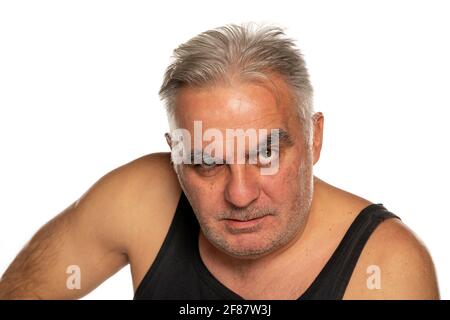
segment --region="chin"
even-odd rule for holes
[[[228,234],[224,237],[225,241],[220,243],[216,244],[219,249],[225,253],[236,258],[243,259],[256,259],[264,256],[274,251],[278,248],[280,244],[276,244],[275,245],[276,241],[269,240],[274,236],[266,235],[261,232],[254,232],[256,233],[238,234]]]

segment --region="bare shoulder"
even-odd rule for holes
[[[178,197],[180,191],[178,181],[174,170],[170,161],[170,153],[155,153],[146,155],[130,162],[114,170],[105,177],[109,177],[114,188],[117,188],[119,192],[125,196],[121,199],[130,204],[147,204],[151,205],[158,204],[171,197]],[[144,201],[143,197],[149,197],[153,200],[159,201]]]
[[[147,155],[132,161],[110,172],[104,176],[87,191],[75,204],[81,212],[85,212],[86,219],[91,219],[92,224],[99,226],[104,232],[103,238],[126,253],[140,239],[136,239],[150,223],[157,226],[159,222],[164,223],[167,219],[171,220],[170,214],[177,202],[180,193],[180,189],[176,175],[173,170],[170,161],[170,153],[156,153]]]
[[[120,189],[123,191],[147,191],[145,190],[141,190],[142,185],[158,183],[162,187],[174,187],[173,183],[176,181],[176,176],[170,161],[170,153],[153,153],[141,157],[121,166],[104,176],[102,180],[106,179],[113,183],[116,182],[121,182],[113,186]],[[133,190],[129,190],[130,186]]]
[[[345,299],[439,299],[439,294],[434,266],[430,255],[424,244],[413,231],[400,220],[391,218],[384,221],[374,230],[362,251],[352,275],[344,296]],[[316,178],[316,184],[319,195],[323,198],[322,202],[330,204],[331,208],[327,207],[326,212],[334,212],[333,216],[328,214],[326,219],[321,219],[331,224],[331,228],[340,240],[359,213],[372,202],[356,195],[328,184]]]
[[[361,254],[345,294],[344,299],[439,299],[439,295],[435,269],[429,252],[424,244],[411,229],[398,219],[387,219],[378,226],[369,239]]]

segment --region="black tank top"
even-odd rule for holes
[[[134,299],[185,299],[189,300],[216,299],[237,300],[244,299],[228,288],[212,275],[201,259],[198,246],[200,228],[191,206],[185,195],[182,191],[177,208],[165,239],[154,261],[135,292]],[[362,210],[355,219],[329,260],[314,281],[298,299],[326,299],[337,300],[342,298],[361,252],[371,234],[380,223],[386,219],[399,217],[388,211],[382,204],[371,204]]]

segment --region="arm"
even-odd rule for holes
[[[128,263],[127,254],[133,234],[133,209],[139,206],[139,193],[137,189],[142,189],[142,180],[145,179],[146,187],[152,187],[148,177],[152,170],[158,170],[151,159],[137,160],[111,172],[98,181],[87,193],[40,229],[18,255],[5,272],[0,280],[0,299],[74,299],[84,296]],[[80,289],[69,289],[66,284],[71,274],[66,273],[68,266],[78,266],[80,271]]]

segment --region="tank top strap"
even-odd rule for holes
[[[302,296],[301,299],[310,299],[339,300],[343,298],[346,289],[358,260],[365,245],[371,235],[380,223],[389,218],[400,218],[389,211],[380,203],[376,204],[372,204],[364,208],[358,215],[352,223],[335,251],[313,283]]]

